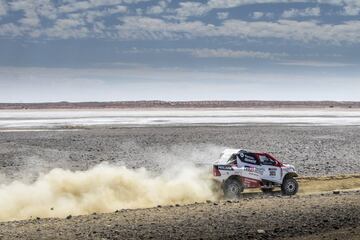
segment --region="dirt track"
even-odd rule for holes
[[[264,194],[258,191],[245,191],[240,200],[224,200],[185,205],[160,206],[153,208],[129,210],[125,209],[105,214],[98,213],[84,216],[69,216],[64,219],[55,218],[49,219],[34,218],[30,220],[7,222],[0,223],[0,239],[119,239],[272,239],[345,239],[360,239],[360,175],[350,175],[348,176],[326,177],[306,177],[298,179],[300,184],[300,191],[298,195],[291,197],[282,196],[279,190],[269,194]]]
[[[323,192],[337,190],[360,190],[360,175],[337,175],[339,176],[317,177],[304,177],[298,179],[300,183],[301,188],[299,192],[301,194],[306,194]]]
[[[224,201],[213,203],[194,204],[183,206],[167,206],[147,209],[125,210],[110,214],[98,214],[86,216],[72,217],[68,219],[36,219],[28,221],[0,223],[0,235],[5,239],[137,239],[263,239],[320,239],[324,236],[330,237],[337,236],[344,236],[348,239],[357,239],[360,235],[360,191],[356,192],[344,192],[337,195],[332,194],[308,195],[292,197],[266,196],[253,199],[245,199],[230,202]]]

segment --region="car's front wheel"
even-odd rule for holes
[[[225,181],[223,188],[225,198],[231,198],[229,199],[239,198],[241,193],[242,191],[243,193],[244,188],[243,184],[237,179],[229,179]]]
[[[295,178],[289,177],[283,180],[283,184],[281,185],[281,189],[283,194],[286,195],[290,196],[291,195],[295,195],[298,191],[298,183]]]

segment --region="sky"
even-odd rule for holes
[[[360,0],[202,0],[198,1],[178,0],[0,0],[0,102],[108,101],[137,100],[319,100],[360,101]]]

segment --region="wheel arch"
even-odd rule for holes
[[[287,179],[288,178],[293,178],[298,177],[298,174],[293,172],[289,173],[288,173],[284,175],[283,180]]]
[[[239,198],[241,193],[242,192],[243,192],[245,187],[244,186],[240,176],[234,175],[233,175],[229,177],[223,182],[222,188],[224,193],[225,198]],[[229,188],[230,186],[234,186],[234,182],[237,190],[235,192]]]
[[[227,181],[236,180],[240,182],[241,184],[242,182],[242,178],[240,176],[236,175],[233,175],[229,177],[223,182],[225,183]]]

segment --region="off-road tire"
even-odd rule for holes
[[[230,199],[234,199],[239,198],[244,189],[244,185],[242,184],[240,180],[236,179],[229,179],[225,181],[223,188],[223,190],[225,198]]]
[[[282,184],[281,186],[281,190],[283,194],[288,196],[295,195],[298,191],[298,182],[293,177],[289,177],[284,179]]]

